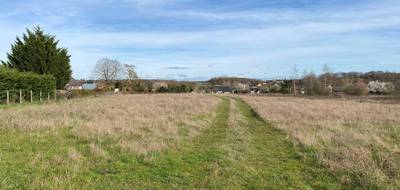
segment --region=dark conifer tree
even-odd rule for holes
[[[28,72],[28,71],[41,74],[49,74],[54,76],[57,81],[57,88],[62,89],[70,80],[72,73],[70,62],[70,56],[67,49],[58,47],[58,41],[54,36],[43,33],[45,32],[39,27],[35,27],[32,31],[28,29],[21,39],[18,36],[15,43],[11,46],[11,53],[7,53],[8,62],[1,62],[6,66],[12,69],[15,69],[22,72]]]

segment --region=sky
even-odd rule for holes
[[[15,0],[0,2],[0,59],[5,60],[12,43],[28,29],[39,25],[48,33],[57,37],[62,47],[68,48],[71,58],[73,77],[77,79],[90,79],[93,68],[100,58],[110,58],[118,60],[122,63],[135,65],[140,78],[174,79],[179,80],[206,80],[212,77],[223,76],[231,76],[264,79],[272,79],[292,76],[294,64],[300,71],[300,75],[304,71],[322,72],[323,65],[328,65],[334,72],[344,72],[353,71],[364,72],[375,70],[400,72],[400,0],[211,0],[52,0]]]

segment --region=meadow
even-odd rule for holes
[[[354,188],[369,189],[397,189],[400,185],[400,104],[388,104],[384,102],[359,100],[355,99],[343,99],[287,97],[265,97],[243,96],[243,99],[257,111],[262,117],[270,122],[273,126],[286,132],[300,148],[307,149],[334,173],[340,178],[341,183],[346,184]]]
[[[4,107],[0,109],[0,189],[396,189],[399,184],[399,143],[400,136],[399,125],[400,105],[365,102],[341,99],[314,99],[293,97],[245,96],[219,96],[195,94],[143,94],[141,95],[122,95],[75,99],[64,101],[39,104]]]
[[[35,105],[14,106],[0,109],[0,189],[7,189],[340,189],[341,185],[331,173],[314,159],[302,158],[285,133],[272,127],[262,119],[242,100],[231,97],[189,94],[145,94],[143,95],[127,95],[79,99]]]

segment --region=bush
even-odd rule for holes
[[[164,87],[158,87],[160,88],[156,89],[156,92],[159,93],[164,93],[168,92],[168,88]]]
[[[181,84],[169,84],[168,87],[167,92],[172,93],[188,93],[193,91],[193,87],[191,85]]]
[[[358,81],[360,82],[358,82],[354,84],[346,84],[344,87],[344,93],[348,95],[353,95],[358,96],[367,95],[368,93],[368,88],[366,84],[362,82]]]
[[[0,68],[0,91],[11,90],[31,90],[37,93],[41,92],[46,93],[53,93],[56,88],[56,79],[51,75],[41,75],[29,72],[20,72],[4,68]]]
[[[306,93],[310,95],[325,95],[329,94],[329,93],[328,89],[324,88],[324,87],[319,80],[314,74],[310,74],[306,76],[305,76],[303,80],[303,83]]]
[[[135,82],[132,86],[132,91],[134,92],[136,92],[141,93],[146,91],[144,90],[146,90],[144,86],[142,86],[139,82]]]

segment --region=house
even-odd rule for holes
[[[84,82],[77,80],[76,80],[72,78],[66,85],[65,88],[67,90],[81,90],[83,89],[82,84]]]
[[[88,83],[90,82],[82,84],[82,89],[85,90],[95,90],[97,87],[96,83]]]
[[[230,93],[234,93],[238,92],[234,89],[228,86],[224,86],[218,85],[219,86],[215,86],[211,88],[211,93],[214,94],[218,94]]]

